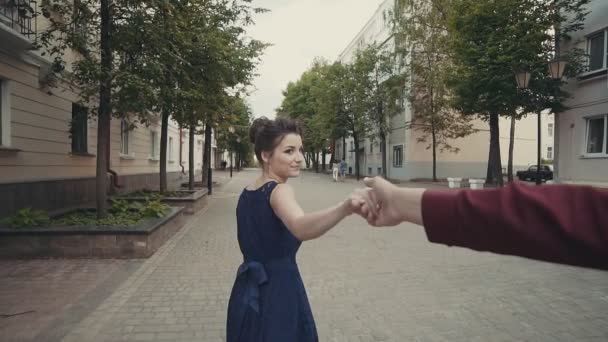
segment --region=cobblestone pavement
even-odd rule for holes
[[[369,228],[358,218],[351,216],[321,239],[304,243],[299,253],[298,259],[316,320],[321,342],[401,341],[608,341],[608,273],[430,244],[420,227],[405,224],[392,228]],[[235,207],[240,190],[258,174],[253,171],[237,172],[233,181],[216,191],[207,209],[198,214],[158,252],[139,267],[93,311],[86,315],[62,339],[66,342],[99,341],[224,341],[227,301],[241,257],[236,240]],[[304,173],[303,177],[291,180],[301,205],[307,211],[324,208],[344,198],[358,183],[352,180],[335,184],[329,176]]]
[[[49,259],[45,260],[0,260],[0,316],[0,341],[51,341],[56,340],[68,332],[70,328],[80,320],[81,316],[89,313],[112,292],[120,282],[124,280],[144,262],[140,260],[74,260]]]

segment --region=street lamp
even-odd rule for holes
[[[229,150],[230,162],[230,178],[232,178],[233,174],[233,149],[232,144],[229,145],[230,151]],[[228,130],[229,130],[230,134],[230,138],[232,138],[232,133],[233,135],[235,130],[233,126],[230,126]]]
[[[537,125],[537,167],[535,181],[536,185],[540,185],[542,183],[540,174],[541,168],[541,111],[539,111],[537,118],[538,118]],[[562,78],[564,70],[567,64],[566,60],[560,59],[554,59],[548,63],[550,77],[554,80],[559,80]],[[528,89],[530,78],[530,73],[526,70],[517,71],[515,76],[518,88],[523,90]]]
[[[549,71],[552,79],[557,80],[561,79],[563,75],[565,67],[566,67],[567,63],[567,61],[562,59],[554,59],[548,63],[549,67]]]
[[[530,73],[527,71],[523,70],[521,71],[517,71],[515,75],[516,80],[518,89],[527,89],[529,84],[530,77]]]
[[[237,170],[240,172],[241,163],[240,156],[241,158],[240,151],[241,150],[237,151],[237,158],[238,162],[237,166]],[[237,137],[236,141],[238,145],[241,141],[240,137]]]

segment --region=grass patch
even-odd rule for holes
[[[167,191],[162,194],[158,191],[148,190],[140,190],[128,194],[122,195],[117,196],[121,198],[136,197],[142,197],[154,200],[154,199],[173,198],[180,198],[192,196],[192,192],[184,191]]]
[[[98,220],[96,211],[86,210],[77,210],[61,216],[53,218],[49,218],[45,212],[28,208],[22,209],[13,216],[3,219],[0,223],[13,228],[26,228],[50,226],[107,226],[128,227],[136,225],[145,219],[163,217],[169,211],[169,206],[162,203],[158,200],[151,200],[144,202],[131,202],[124,200],[113,200],[112,205],[108,212],[108,217]]]

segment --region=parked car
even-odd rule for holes
[[[531,181],[536,181],[537,173],[537,165],[532,165],[526,170],[521,171],[517,171],[516,175],[519,180],[526,181],[530,180]],[[548,165],[541,165],[540,173],[540,177],[542,182],[546,182],[548,180],[553,180],[553,172],[552,168]]]

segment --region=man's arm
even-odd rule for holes
[[[537,187],[522,185],[513,185],[500,189],[449,191],[444,192],[427,190],[422,197],[422,219],[429,241],[444,244],[471,248],[476,250],[515,255],[547,261],[604,269],[608,269],[608,191],[588,187],[570,186],[547,186]]]

